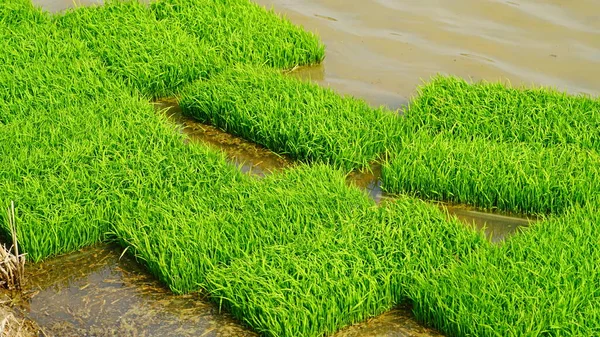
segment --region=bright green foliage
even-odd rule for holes
[[[382,109],[372,109],[364,101],[349,97],[343,97],[332,91],[309,82],[305,82],[284,76],[276,70],[243,66],[239,66],[228,70],[207,81],[196,83],[185,89],[179,104],[185,113],[260,144],[276,152],[289,155],[300,160],[310,162],[321,162],[348,169],[364,167],[377,158],[394,139],[398,129],[398,116]]]
[[[109,200],[101,186],[110,185],[115,181],[99,176],[99,171],[113,151],[124,128],[111,118],[105,120],[95,116],[112,113],[116,106],[113,102],[136,104],[132,100],[121,102],[123,91],[78,42],[57,33],[46,16],[29,5],[24,5],[21,12],[23,18],[36,16],[38,24],[18,20],[1,22],[0,73],[0,154],[0,201],[4,209],[12,199],[16,202],[20,244],[30,259],[36,261],[49,255],[70,251],[100,240],[112,213],[105,205]],[[0,6],[1,13],[17,3],[12,2]],[[99,101],[89,98],[97,95],[104,98]],[[93,134],[88,130],[100,130]],[[107,100],[109,94],[115,95]]]
[[[435,278],[423,279],[423,283],[412,296],[417,317],[437,327],[449,335],[456,336],[600,336],[600,236],[600,208],[597,203],[591,203],[582,208],[576,207],[559,217],[555,217],[537,224],[523,233],[515,236],[501,246],[488,249],[482,249],[466,258],[457,267],[444,270]]]
[[[539,144],[515,143],[498,143],[481,139],[466,141],[449,138],[443,135],[432,136],[421,133],[405,137],[394,152],[392,159],[383,165],[382,176],[385,190],[392,193],[410,193],[425,199],[457,202],[490,209],[497,208],[505,211],[531,213],[559,213],[576,204],[584,204],[600,192],[600,157],[596,152],[566,145],[547,148]]]
[[[319,166],[300,170],[293,170],[284,174],[270,176],[262,180],[247,179],[249,181],[232,184],[226,178],[222,184],[208,185],[202,190],[194,191],[193,196],[183,197],[186,203],[178,203],[166,198],[140,198],[136,207],[143,210],[132,219],[125,219],[114,227],[115,234],[136,250],[136,255],[145,260],[151,271],[178,293],[194,291],[204,287],[206,275],[223,264],[227,264],[232,259],[248,254],[268,245],[287,243],[323,227],[330,227],[340,222],[342,218],[349,217],[357,211],[369,207],[373,204],[360,190],[350,189],[345,185],[344,175],[324,167]]]
[[[57,25],[65,30],[73,37],[85,42],[94,53],[101,58],[110,70],[123,77],[128,85],[133,86],[150,98],[173,96],[182,85],[198,79],[206,78],[222,69],[223,61],[218,55],[214,46],[210,46],[184,31],[177,20],[157,20],[147,5],[140,3],[136,0],[119,1],[112,0],[102,6],[82,7],[70,10],[65,14],[56,17]]]
[[[158,204],[146,205],[137,226],[117,225],[116,232],[154,272],[176,292],[188,292],[203,288],[209,290],[217,301],[231,309],[234,314],[262,333],[272,336],[320,336],[387,310],[404,299],[415,275],[432,275],[478,247],[487,243],[483,237],[466,228],[456,220],[449,221],[441,211],[420,201],[406,198],[379,210],[360,190],[346,186],[343,174],[323,166],[298,168],[235,188],[227,189],[227,196],[222,196],[216,208],[207,207],[197,217],[192,216],[196,211],[186,212],[183,206]]]
[[[246,178],[221,155],[202,147],[183,145],[183,136],[156,114],[150,105],[126,88],[82,43],[57,29],[46,16],[30,6],[23,6],[26,16],[37,16],[39,24],[34,25],[16,20],[12,22],[2,21],[0,58],[3,62],[0,72],[0,120],[0,204],[7,206],[11,200],[15,200],[20,244],[30,260],[37,261],[52,255],[71,251],[101,241],[112,226],[126,219],[139,217],[136,200],[149,197],[182,203],[206,186],[222,186],[222,181],[233,182]],[[10,7],[0,6],[0,13]]]
[[[284,67],[321,61],[323,48],[315,37],[243,0],[162,1],[147,8],[135,2],[112,2],[106,7],[77,9],[54,19],[21,0],[3,1],[0,9],[0,206],[16,201],[19,242],[30,260],[36,261],[111,238],[126,246],[176,293],[205,289],[219,303],[258,331],[268,336],[321,336],[380,313],[405,300],[413,302],[418,317],[452,335],[567,335],[588,336],[600,334],[600,272],[600,207],[594,198],[598,187],[598,158],[594,133],[596,101],[543,91],[525,91],[519,99],[512,89],[494,89],[502,99],[477,106],[494,106],[509,120],[551,127],[524,137],[526,127],[513,122],[513,138],[500,127],[485,129],[494,119],[479,123],[476,131],[461,128],[464,121],[422,124],[428,113],[426,88],[402,122],[389,112],[370,109],[363,101],[340,97],[329,90],[283,77],[277,70],[238,66],[209,80],[189,86],[181,102],[188,113],[296,158],[329,164],[346,169],[364,166],[394,144],[398,147],[384,169],[386,185],[391,190],[524,212],[565,212],[564,217],[554,217],[496,247],[433,206],[406,196],[379,208],[359,189],[346,186],[344,172],[324,165],[302,166],[260,180],[244,175],[220,153],[200,145],[184,145],[183,136],[154,111],[145,99],[175,92],[183,84],[220,70],[217,53],[231,61]],[[433,107],[453,100],[440,93],[428,97]],[[490,86],[467,86],[464,92],[475,89],[471,102]],[[407,133],[404,123],[425,130],[417,134]],[[564,114],[551,115],[553,104],[561,104]],[[502,110],[502,100],[524,109]],[[0,225],[6,226],[6,215],[0,211]]]
[[[267,65],[278,68],[291,68],[297,65],[319,64],[324,58],[324,46],[314,34],[305,31],[300,27],[293,25],[289,20],[279,17],[272,11],[268,11],[248,0],[159,0],[150,5],[160,19],[173,18],[179,20],[182,26],[202,40],[212,45],[218,49],[220,55],[231,63],[248,63],[256,65]]]
[[[432,133],[448,133],[455,137],[469,140],[474,137],[500,141],[538,143],[549,146],[557,144],[574,144],[587,149],[600,150],[600,99],[580,96],[573,96],[547,88],[525,89],[510,88],[500,83],[485,83],[470,84],[460,78],[438,76],[420,88],[418,96],[412,101],[406,112],[407,120],[413,131],[426,130]]]
[[[16,32],[16,28],[23,25],[47,23],[49,19],[41,10],[34,8],[30,0],[0,0],[0,25],[3,29],[0,33],[5,38]]]

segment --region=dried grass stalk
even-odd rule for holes
[[[11,201],[11,204],[7,211],[9,227],[13,243],[11,247],[7,249],[5,244],[0,245],[0,285],[1,285],[10,290],[21,290],[22,288],[24,274],[25,254],[19,254],[16,226],[15,215],[14,202]]]

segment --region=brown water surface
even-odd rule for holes
[[[18,304],[44,331],[49,336],[158,336],[256,336],[256,334],[243,326],[228,315],[219,313],[217,308],[200,295],[175,295],[163,286],[127,253],[121,257],[121,249],[115,246],[102,244],[27,266],[27,274],[29,299]]]
[[[514,85],[541,85],[554,87],[574,93],[585,93],[597,96],[600,92],[600,1],[592,0],[564,1],[560,0],[300,0],[254,0],[259,4],[286,15],[291,21],[319,34],[327,46],[325,62],[320,66],[301,69],[298,74],[348,94],[364,98],[374,105],[386,105],[393,109],[407,103],[418,85],[437,73],[452,74],[466,78],[509,81]],[[77,5],[99,4],[102,0],[32,0],[52,13]]]
[[[327,46],[326,59],[321,66],[301,70],[299,76],[307,76],[320,83],[328,85],[342,92],[365,98],[374,105],[384,104],[394,109],[408,102],[419,84],[437,73],[452,74],[466,78],[509,81],[514,85],[540,85],[556,87],[570,92],[600,95],[600,1],[592,0],[565,1],[557,0],[407,0],[255,0],[260,4],[285,14],[291,21],[319,34]]]

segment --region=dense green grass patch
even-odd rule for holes
[[[595,336],[600,334],[600,275],[600,209],[597,203],[591,203],[584,207],[575,207],[562,215],[537,224],[524,232],[511,238],[500,247],[482,249],[466,258],[455,267],[444,270],[435,278],[426,279],[413,295],[417,317],[439,328],[451,336]]]
[[[150,271],[177,293],[207,290],[214,300],[261,333],[273,336],[320,336],[378,314],[405,300],[412,302],[418,317],[452,335],[595,335],[600,333],[599,316],[600,208],[594,198],[599,185],[595,135],[596,101],[541,90],[519,91],[484,85],[467,85],[455,79],[437,79],[425,89],[401,122],[395,115],[311,84],[286,78],[276,70],[239,65],[209,80],[189,85],[180,102],[189,114],[304,161],[323,163],[345,169],[363,167],[395,143],[397,147],[383,170],[386,187],[392,192],[409,192],[428,199],[443,199],[521,212],[562,213],[497,247],[432,206],[407,196],[378,208],[361,190],[346,186],[345,173],[325,165],[301,166],[260,180],[244,175],[220,153],[200,145],[184,145],[184,136],[152,110],[146,99],[176,92],[182,85],[220,70],[218,60],[285,67],[322,60],[322,46],[315,37],[244,0],[190,1],[164,0],[147,7],[134,2],[111,2],[105,7],[77,9],[53,18],[20,0],[0,2],[0,196],[1,206],[16,201],[18,233],[22,247],[34,261],[109,239],[117,240],[145,263]],[[473,130],[467,128],[459,106],[481,112]],[[513,122],[514,134],[508,133],[495,114]],[[451,98],[453,86],[466,85],[460,98]],[[433,113],[438,109],[454,113],[443,118]],[[528,135],[524,131],[535,124],[541,127]],[[6,226],[5,214],[0,211],[0,224]]]
[[[12,200],[16,201],[20,244],[30,259],[35,261],[50,255],[73,250],[100,240],[107,228],[106,223],[112,212],[102,204],[108,203],[106,193],[97,186],[114,182],[110,179],[103,179],[97,174],[106,157],[112,155],[111,147],[118,146],[120,127],[113,118],[102,120],[95,116],[109,113],[113,115],[114,103],[135,104],[130,101],[123,102],[121,94],[127,92],[112,79],[78,41],[67,38],[56,31],[47,16],[27,3],[14,1],[1,4],[0,11],[11,10],[18,4],[21,11],[12,13],[24,19],[35,17],[35,23],[15,19],[0,22],[1,43],[0,56],[3,65],[0,69],[0,118],[3,123],[0,127],[0,200],[4,208]],[[91,96],[103,97],[100,101],[88,98]],[[106,136],[106,142],[97,141]],[[115,96],[107,100],[109,93]],[[100,130],[91,134],[89,130]],[[113,124],[114,128],[104,126]]]
[[[68,252],[104,240],[107,232],[120,221],[138,217],[140,210],[136,208],[136,200],[152,198],[184,204],[186,200],[210,186],[217,190],[226,184],[246,179],[238,169],[227,163],[223,155],[199,146],[185,146],[181,135],[152,109],[150,104],[124,85],[83,43],[56,27],[48,16],[26,3],[20,3],[24,17],[37,17],[37,24],[18,20],[2,21],[0,58],[5,64],[0,69],[0,75],[3,85],[0,89],[0,153],[0,203],[7,206],[12,199],[16,204],[20,244],[31,260],[36,261],[52,255]],[[0,11],[11,11],[17,2],[0,5]]]
[[[3,0],[0,4],[0,24],[4,29],[0,33],[9,35],[16,32],[14,29],[22,25],[31,24],[47,23],[49,18],[39,10],[34,8],[29,0]]]
[[[306,65],[320,63],[324,57],[324,46],[314,34],[305,31],[300,27],[294,25],[288,20],[269,11],[248,0],[158,0],[151,5],[159,19],[172,18],[180,21],[182,26],[202,40],[214,46],[218,49],[220,55],[231,63],[248,63],[256,65],[267,65],[278,68],[291,68],[297,65]]]
[[[600,99],[581,96],[573,96],[547,88],[523,89],[513,88],[500,83],[483,83],[470,84],[464,80],[454,77],[438,76],[419,88],[417,97],[412,100],[405,114],[413,132],[427,130],[432,133],[448,133],[454,137],[468,140],[475,137],[499,141],[538,143],[549,146],[560,144],[573,144],[589,149],[600,150]]]
[[[302,161],[326,163],[347,169],[364,167],[371,161],[375,160],[395,138],[398,128],[398,116],[383,109],[372,109],[364,101],[349,97],[343,97],[329,89],[323,88],[315,84],[286,77],[276,70],[243,66],[239,66],[228,70],[209,80],[192,84],[183,92],[180,104],[184,112],[202,121],[208,122],[228,131],[263,145],[276,152],[289,155]]]
[[[596,196],[600,190],[600,157],[595,151],[587,150],[571,145],[558,145],[551,147],[545,147],[539,144],[515,143],[499,143],[482,139],[474,139],[470,141],[449,138],[444,135],[431,136],[424,133],[418,133],[406,137],[399,143],[390,160],[385,163],[382,170],[383,188],[390,193],[410,193],[425,199],[457,202],[490,209],[498,208],[505,211],[529,213],[559,213],[575,205],[583,205]]]
[[[478,247],[487,244],[483,238],[455,220],[449,221],[441,211],[418,200],[406,198],[379,210],[360,190],[346,186],[343,173],[321,166],[298,168],[257,181],[232,187],[214,209],[206,207],[199,217],[177,205],[148,204],[136,226],[129,226],[127,221],[116,227],[116,232],[154,272],[176,292],[186,292],[202,289],[208,290],[216,300],[258,331],[271,336],[319,336],[383,312],[406,298],[415,275],[432,275]]]
[[[124,78],[128,84],[138,89],[149,98],[172,96],[183,85],[202,78],[206,78],[222,69],[224,60],[218,55],[215,46],[211,46],[185,31],[178,20],[157,20],[154,14],[146,5],[134,0],[123,1],[112,0],[101,6],[83,7],[69,10],[55,18],[58,26],[66,31],[74,38],[84,41],[91,50],[105,62],[107,68]]]
[[[219,266],[229,263],[232,259],[248,254],[269,245],[288,243],[301,236],[305,238],[319,228],[335,226],[345,218],[372,205],[370,200],[359,190],[346,188],[344,175],[321,166],[299,170],[293,170],[280,175],[274,175],[261,180],[249,179],[236,183],[229,183],[230,179],[224,179],[220,185],[211,185],[201,192],[196,192],[180,204],[167,199],[141,197],[136,208],[144,209],[133,218],[120,221],[114,228],[115,235],[123,240],[125,244],[134,248],[136,255],[146,262],[150,270],[177,293],[194,291],[204,288],[206,275]]]
[[[361,321],[384,312],[407,299],[416,278],[430,278],[486,243],[483,238],[470,231],[457,221],[450,221],[436,208],[414,199],[404,198],[381,209],[371,208],[357,217],[350,217],[330,228],[321,229],[308,238],[295,240],[292,244],[270,246],[262,251],[234,260],[228,268],[218,269],[208,276],[209,290],[214,298],[236,316],[266,336],[319,336],[331,334],[347,325]]]

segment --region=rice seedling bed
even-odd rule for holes
[[[325,48],[317,36],[294,25],[288,20],[277,15],[272,11],[268,11],[256,4],[248,0],[160,0],[150,4],[159,19],[171,18],[179,21],[180,25],[203,41],[217,48],[219,55],[231,64],[240,63],[247,63],[255,65],[266,65],[277,68],[285,69],[300,65],[307,65],[320,63],[324,57]]]
[[[204,289],[206,275],[221,265],[227,264],[233,259],[274,244],[285,244],[299,236],[305,237],[316,229],[332,226],[360,210],[370,206],[372,202],[359,190],[346,188],[343,174],[322,166],[302,170],[296,169],[280,174],[275,174],[260,180],[254,179],[227,185],[220,184],[221,195],[207,190],[182,204],[173,203],[169,200],[140,201],[135,207],[143,209],[135,218],[125,219],[114,226],[114,234],[125,244],[132,247],[138,256],[148,264],[150,270],[169,286],[176,294]]]
[[[468,141],[450,138],[445,135],[434,136],[421,132],[404,138],[392,152],[391,159],[382,166],[383,189],[391,193],[409,193],[425,199],[457,202],[490,209],[497,209],[510,212],[537,214],[560,213],[575,205],[583,205],[595,197],[600,189],[600,156],[594,151],[582,149],[571,145],[558,145],[551,147],[545,147],[540,144],[514,143],[499,143],[482,139],[475,139]]]
[[[246,178],[219,153],[199,146],[185,146],[181,135],[161,117],[157,116],[150,105],[129,89],[88,50],[85,44],[56,28],[49,17],[27,3],[14,1],[0,7],[2,11],[11,11],[18,3],[25,17],[37,17],[37,25],[22,21],[1,21],[4,47],[0,51],[0,58],[9,65],[0,69],[3,86],[0,95],[2,122],[0,130],[0,201],[4,206],[14,199],[16,206],[18,233],[22,247],[33,261],[66,252],[104,240],[111,226],[122,219],[136,217],[135,201],[149,197],[185,203],[185,199],[209,186],[221,186]],[[2,214],[2,225],[7,224]]]
[[[454,267],[443,270],[435,277],[425,281],[412,296],[415,304],[414,312],[418,318],[437,327],[449,335],[462,336],[597,336],[600,332],[600,293],[598,289],[600,278],[598,267],[600,260],[600,208],[595,201],[583,207],[574,207],[563,215],[554,217],[535,225],[521,234],[513,237],[502,245],[481,249],[467,257]]]
[[[153,271],[176,292],[187,292],[202,289],[209,291],[215,300],[259,332],[271,336],[319,336],[386,311],[403,300],[417,274],[426,278],[482,245],[488,244],[483,237],[466,228],[456,220],[448,221],[443,213],[436,208],[414,199],[404,199],[381,210],[359,190],[346,186],[344,173],[324,166],[294,168],[282,174],[276,174],[259,181],[245,192],[236,191],[229,205],[186,222],[176,217],[171,217],[147,227],[116,226],[117,233]]]
[[[17,206],[18,237],[30,260],[38,260],[46,256],[72,250],[99,240],[106,229],[104,220],[110,218],[110,211],[98,205],[107,201],[101,190],[94,194],[100,184],[112,184],[113,180],[99,181],[98,169],[102,164],[104,155],[111,155],[110,147],[117,142],[96,142],[105,136],[118,136],[114,129],[106,128],[102,134],[88,135],[87,129],[97,129],[105,122],[95,117],[95,112],[106,113],[116,106],[84,98],[90,96],[103,96],[113,91],[117,102],[121,88],[106,75],[96,60],[91,57],[78,41],[67,39],[54,30],[48,17],[35,9],[26,1],[4,2],[0,7],[2,12],[14,10],[18,6],[19,12],[13,12],[15,21],[0,21],[3,47],[0,51],[0,58],[6,66],[0,67],[0,77],[3,84],[0,94],[1,113],[0,138],[0,201],[5,207],[13,199]],[[25,19],[35,17],[35,23],[17,20],[17,15]],[[91,154],[100,153],[98,160],[91,160]],[[8,222],[1,215],[3,227]],[[110,117],[105,123],[111,123]]]
[[[464,80],[454,77],[438,76],[419,88],[417,97],[412,100],[405,114],[411,132],[426,130],[432,134],[447,133],[454,137],[469,140],[475,137],[497,141],[538,143],[548,146],[560,144],[573,144],[587,149],[600,150],[600,135],[597,131],[600,127],[600,99],[582,96],[574,96],[548,88],[521,89],[508,86],[501,83],[488,83],[484,82],[471,84]]]
[[[184,113],[260,144],[278,153],[285,154],[302,161],[325,163],[346,169],[360,168],[365,167],[379,156],[397,135],[399,128],[398,116],[383,109],[372,109],[363,101],[349,97],[342,97],[333,91],[309,82],[304,82],[283,76],[279,71],[260,67],[237,66],[227,70],[207,81],[200,81],[189,86],[183,91],[179,103]]]
[[[259,8],[243,0],[220,0],[207,7],[199,0],[187,3],[168,0],[155,3],[149,9],[133,2],[111,3],[105,8],[78,9],[53,19],[22,0],[0,2],[0,61],[7,65],[0,70],[0,203],[6,205],[15,200],[17,230],[21,246],[34,261],[109,239],[120,242],[177,294],[206,289],[212,298],[261,333],[274,336],[320,336],[382,312],[403,301],[412,301],[420,317],[452,334],[492,335],[496,331],[517,335],[543,333],[594,335],[598,330],[597,277],[598,206],[582,188],[594,189],[596,154],[581,143],[544,148],[544,142],[518,143],[509,152],[504,144],[478,140],[455,147],[459,140],[429,135],[399,140],[404,123],[391,113],[368,108],[364,102],[339,96],[331,91],[283,77],[279,71],[240,65],[188,88],[180,102],[191,114],[298,159],[328,164],[345,169],[363,167],[393,144],[401,145],[392,164],[402,164],[402,157],[438,174],[426,185],[457,188],[456,194],[484,202],[480,189],[462,189],[455,178],[441,184],[439,180],[457,172],[443,169],[442,155],[452,154],[451,168],[475,169],[498,177],[506,177],[506,170],[524,170],[529,188],[507,183],[494,185],[511,196],[504,205],[525,211],[567,212],[498,247],[491,247],[486,240],[432,206],[406,196],[379,209],[361,190],[346,186],[344,172],[325,165],[302,166],[258,180],[245,175],[227,162],[223,154],[200,145],[186,146],[175,128],[154,112],[145,99],[174,91],[197,76],[201,61],[185,69],[185,57],[203,55],[197,42],[207,43],[228,62],[264,63],[277,67],[318,60],[319,47],[289,55],[287,44],[277,43],[266,35],[247,40],[266,47],[241,59],[250,42],[239,43],[234,38],[268,26],[253,16]],[[157,38],[182,38],[182,51],[156,63],[134,54],[150,50],[135,46],[139,41],[160,49]],[[297,28],[267,13],[274,27],[295,46],[317,42],[311,34],[295,36]],[[491,151],[513,165],[484,167],[481,152]],[[139,26],[140,40],[122,33],[132,26]],[[569,192],[555,183],[563,178],[576,188]],[[397,167],[392,172],[402,178],[410,174]],[[116,39],[124,43],[114,50],[107,47]],[[543,199],[537,191],[552,193],[553,200]],[[182,20],[169,33],[171,20]],[[208,30],[198,30],[203,18]],[[185,29],[196,35],[178,35]],[[1,214],[2,227],[8,222]]]
[[[216,47],[198,39],[184,30],[178,20],[166,19],[158,20],[148,6],[136,0],[111,0],[100,6],[74,8],[54,17],[58,27],[74,38],[84,41],[89,49],[104,61],[107,68],[122,77],[128,85],[135,87],[148,98],[154,98],[174,95],[183,85],[199,79],[206,78],[222,69],[224,61],[217,53]]]

